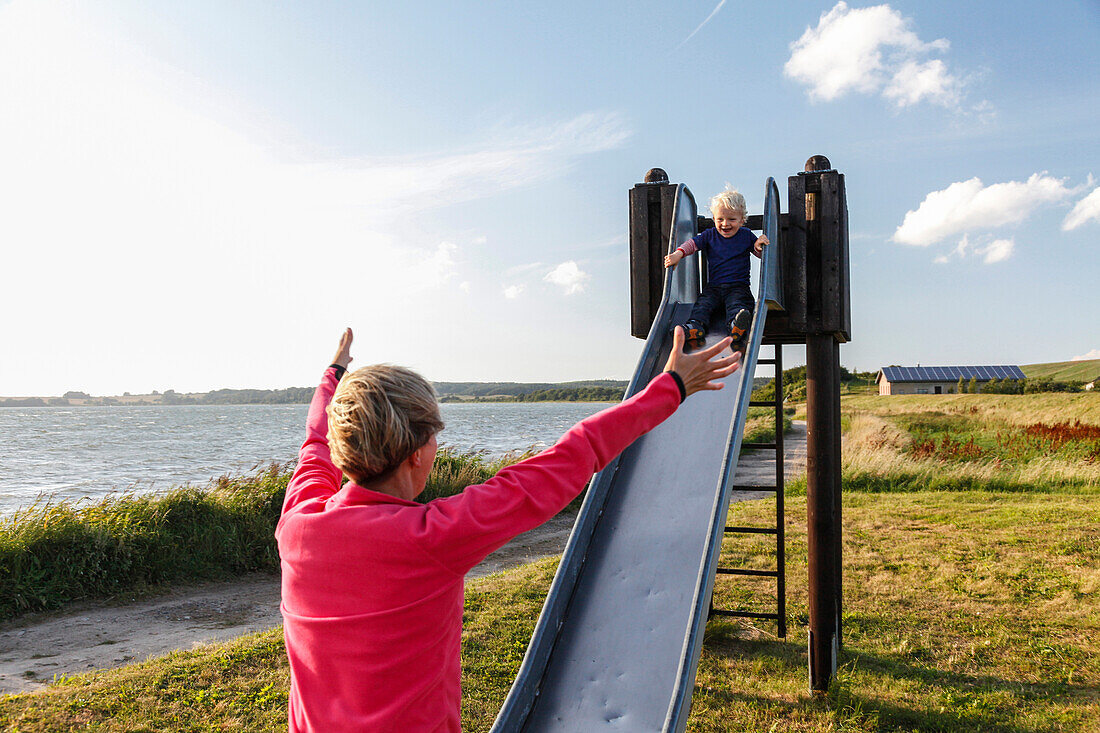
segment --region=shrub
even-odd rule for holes
[[[92,505],[49,504],[32,507],[0,521],[0,619],[27,612],[52,609],[76,600],[107,597],[140,588],[176,582],[219,578],[261,569],[274,570],[279,564],[273,533],[290,473],[286,466],[275,466],[238,478],[222,477],[205,490],[191,487],[176,488],[162,495],[120,495]]]

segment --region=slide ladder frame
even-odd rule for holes
[[[777,611],[773,613],[728,609],[711,608],[711,616],[768,620],[776,621],[778,638],[786,638],[787,633],[786,604],[786,589],[784,499],[785,490],[784,469],[784,400],[782,366],[782,345],[777,343],[774,347],[774,356],[770,359],[758,358],[757,364],[773,364],[775,369],[775,399],[771,401],[751,401],[749,407],[774,407],[775,429],[776,438],[773,443],[750,444],[742,443],[742,448],[755,449],[774,449],[776,458],[776,477],[774,485],[736,485],[731,488],[735,491],[770,491],[776,493],[776,518],[774,527],[725,526],[725,534],[774,534],[776,541],[776,571],[748,568],[717,567],[716,574],[749,577],[775,577]]]
[[[658,693],[671,699],[661,731],[682,731],[686,727],[698,661],[701,652],[730,496],[752,384],[767,311],[776,307],[781,293],[778,260],[779,193],[775,181],[769,177],[765,189],[764,229],[774,246],[766,246],[760,270],[758,297],[761,307],[756,308],[739,379],[731,379],[728,387],[740,390],[725,441],[725,455],[719,475],[719,485],[697,577],[694,600],[675,678],[675,689]],[[561,560],[516,679],[493,726],[493,732],[528,730],[527,720],[535,704],[560,631],[566,619],[595,532],[621,460],[621,455],[594,477]],[[658,363],[676,307],[696,301],[702,282],[699,257],[694,257],[665,272],[663,297],[626,396],[631,396],[645,387],[662,366]],[[695,234],[696,215],[694,198],[682,183],[677,188],[667,252],[671,251]],[[637,695],[646,695],[648,690],[638,689]]]

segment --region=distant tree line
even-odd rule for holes
[[[615,380],[588,380],[555,384],[549,383],[434,383],[441,402],[498,401],[619,401],[624,392],[628,382]],[[171,389],[152,394],[159,396],[159,404],[176,405],[281,404],[309,404],[314,391],[312,387],[293,387],[277,390],[247,389],[221,389],[199,394],[181,394]],[[70,391],[62,397],[45,400],[37,397],[0,400],[0,407],[71,406],[70,399],[79,399],[89,406],[117,405],[122,403],[111,397],[94,397],[84,392]]]
[[[543,391],[564,390],[577,390],[589,388],[608,388],[619,391],[614,399],[620,398],[627,385],[627,381],[611,380],[582,380],[560,383],[532,383],[498,382],[485,383],[475,382],[434,382],[433,386],[438,394],[444,397],[470,397],[485,398],[518,397]]]
[[[1074,381],[1061,381],[1045,379],[1000,379],[994,378],[984,382],[978,382],[973,376],[969,381],[960,378],[956,386],[956,391],[961,394],[1027,394],[1049,392],[1081,392],[1084,388],[1083,383]]]
[[[798,402],[805,401],[807,388],[806,369],[805,364],[782,371],[782,376],[784,400]],[[860,372],[839,366],[841,384],[850,385],[868,385],[874,383],[877,372]],[[752,394],[752,400],[767,401],[775,400],[775,379],[769,379],[763,386],[756,388]]]
[[[569,388],[545,389],[523,394],[516,397],[516,401],[523,402],[562,401],[594,402],[605,401],[618,401],[622,399],[626,387],[586,387],[584,388]]]

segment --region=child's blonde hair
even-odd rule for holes
[[[727,185],[726,190],[714,196],[710,202],[710,209],[712,216],[716,215],[718,209],[725,208],[741,214],[742,218],[747,217],[747,205],[744,196],[736,190],[731,188]]]
[[[330,452],[334,464],[350,479],[360,484],[387,474],[396,468],[443,428],[435,393],[431,384],[416,372],[400,366],[380,364],[368,366],[346,374],[337,387],[327,409]]]

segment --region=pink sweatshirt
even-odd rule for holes
[[[340,488],[341,473],[330,460],[325,409],[338,383],[333,368],[327,369],[307,414],[307,433],[276,530],[282,569],[282,615],[291,673],[289,731],[460,731],[460,647],[465,573],[514,536],[538,526],[563,509],[591,477],[631,443],[672,414],[680,402],[680,391],[672,375],[662,374],[637,396],[577,423],[553,448],[505,469],[484,484],[470,486],[460,494],[420,504],[366,489],[350,482]]]

